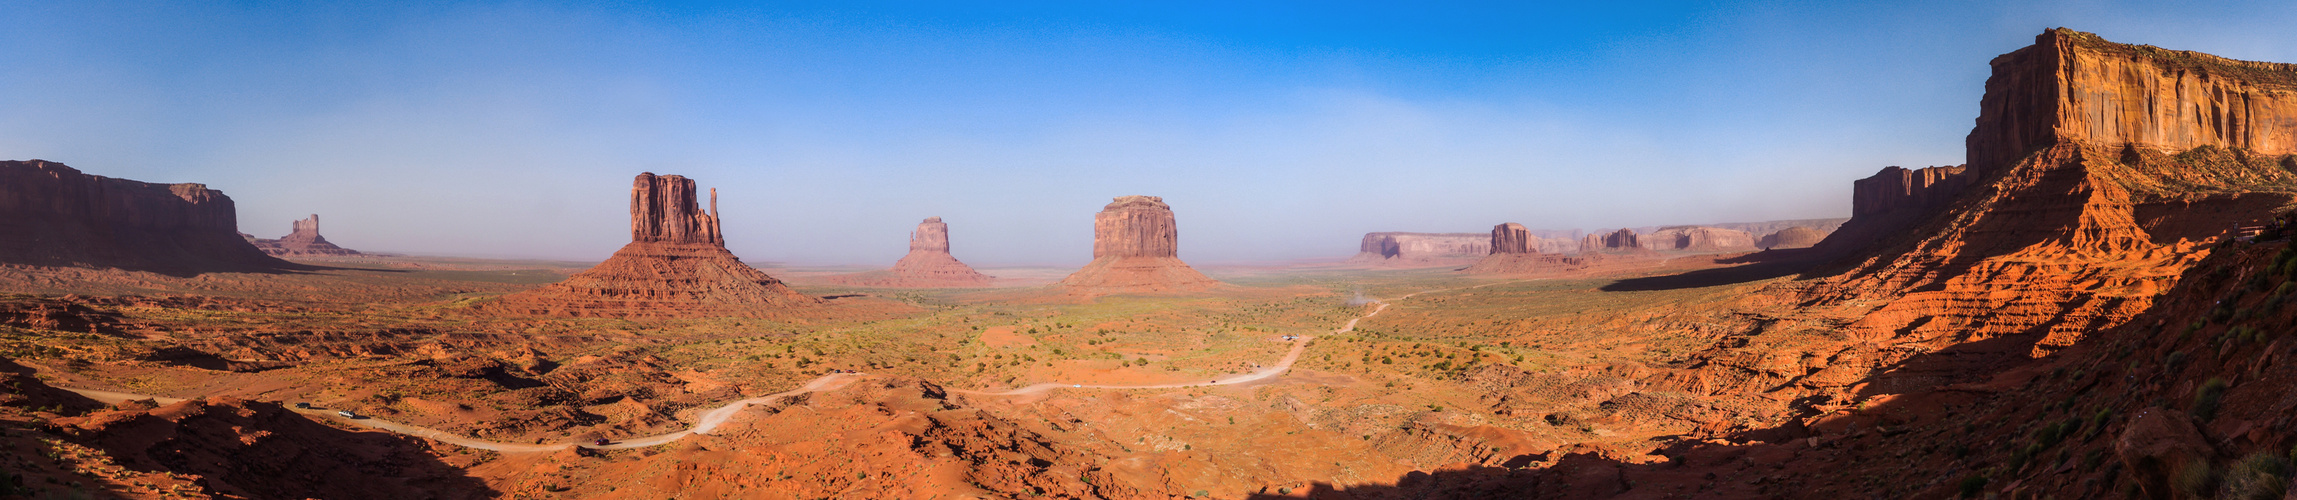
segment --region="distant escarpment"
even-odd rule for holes
[[[1158,196],[1124,196],[1116,198],[1095,216],[1094,261],[1057,283],[1056,287],[1084,294],[1196,291],[1214,289],[1222,284],[1193,269],[1177,257],[1177,230],[1173,212]]]
[[[1540,247],[1539,238],[1524,226],[1516,223],[1504,223],[1494,227],[1488,236],[1490,252],[1487,256],[1463,270],[1471,274],[1525,274],[1567,271],[1583,268],[1591,261],[1589,257],[1562,256],[1559,252],[1544,252]]]
[[[1643,248],[1655,250],[1667,250],[1706,253],[1751,251],[1756,249],[1755,238],[1746,231],[1702,226],[1672,226],[1663,228],[1650,234],[1638,236],[1638,241]]]
[[[1598,253],[1629,253],[1648,252],[1643,245],[1641,237],[1633,229],[1623,228],[1609,232],[1596,232],[1583,237],[1579,246],[1581,254]]]
[[[1489,236],[1482,233],[1426,233],[1404,232],[1375,232],[1365,234],[1360,244],[1359,253],[1349,259],[1346,263],[1393,267],[1432,267],[1473,263],[1490,253]]]
[[[2196,53],[2109,43],[2090,34],[2055,28],[2038,36],[2035,45],[1995,59],[1979,117],[1967,141],[1969,165],[1914,170],[1891,168],[1854,184],[1854,217],[1818,248],[1843,257],[1811,279],[1775,285],[1824,326],[1834,340],[1802,345],[1804,359],[1829,360],[1783,372],[1743,364],[1753,354],[1730,348],[1702,355],[1712,372],[1699,375],[1694,390],[1783,387],[1828,390],[1900,393],[1968,379],[1966,370],[2005,359],[2047,355],[2091,333],[2126,323],[2242,227],[2261,224],[2297,196],[2297,66],[2236,61]],[[1908,359],[1951,347],[1955,355],[1911,365]]]
[[[1826,237],[1827,233],[1812,228],[1799,226],[1786,228],[1772,233],[1767,234],[1757,239],[1757,247],[1764,249],[1794,249],[1811,247],[1819,243]]]
[[[636,318],[711,317],[727,316],[770,317],[783,310],[817,304],[821,301],[792,291],[779,280],[744,263],[725,248],[716,209],[716,194],[713,188],[710,211],[704,212],[698,207],[694,181],[681,176],[644,173],[636,177],[631,195],[632,241],[603,263],[558,283],[504,297],[487,307],[510,313],[587,317]]]
[[[950,252],[947,224],[938,217],[929,217],[920,223],[911,236],[910,251],[888,271],[876,271],[830,277],[829,282],[860,286],[933,288],[938,287],[982,287],[991,285],[992,277],[978,272],[954,258]]]
[[[235,204],[228,196],[199,184],[159,184],[89,175],[59,163],[33,160],[0,162],[0,264],[63,267],[111,268],[168,273],[253,272],[290,268],[295,265],[267,256],[238,235]]]
[[[308,219],[293,221],[291,233],[279,239],[257,239],[243,234],[242,236],[264,253],[276,256],[346,256],[361,255],[360,252],[340,247],[328,241],[320,235],[318,214],[312,214]]]

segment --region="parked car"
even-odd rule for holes
[[[356,413],[350,410],[342,410],[338,412],[338,416],[339,415],[346,418],[351,418],[355,419],[360,417]]]
[[[310,409],[311,407],[310,403],[306,402],[298,402],[293,406],[298,409]]]

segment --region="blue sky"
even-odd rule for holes
[[[721,190],[728,245],[751,262],[888,265],[906,250],[907,231],[927,215],[950,222],[956,256],[975,265],[1078,264],[1090,258],[1091,214],[1115,195],[1162,195],[1178,212],[1183,258],[1206,264],[1348,256],[1364,231],[1481,231],[1505,221],[1541,228],[1591,228],[1847,216],[1850,181],[1884,167],[1959,164],[1990,60],[2055,25],[2096,32],[2109,39],[2258,60],[2297,62],[2297,4],[2282,2],[2192,6],[2113,2],[1740,2],[1391,5],[1342,3],[1140,2],[441,3],[423,6],[239,2],[0,2],[0,158],[58,160],[90,173],[154,182],[205,182],[237,200],[243,231],[274,238],[303,214],[322,213],[328,238],[353,249],[433,254],[600,259],[627,240],[626,187],[638,171],[684,174]]]

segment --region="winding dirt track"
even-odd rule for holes
[[[399,423],[371,417],[344,418],[327,409],[298,409],[293,411],[309,417],[428,439],[464,447],[502,452],[556,452],[576,447],[606,450],[629,449],[667,444],[692,434],[708,434],[749,406],[769,403],[801,394],[839,389],[870,375],[853,373],[823,375],[793,390],[733,402],[701,414],[695,427],[684,431],[621,440],[605,445],[581,443],[533,444],[495,442],[466,437],[430,428]],[[1170,389],[1242,384],[1276,377],[1287,371],[1295,363],[1314,336],[1300,336],[1294,340],[1292,348],[1274,365],[1254,372],[1221,378],[1202,383],[1126,385],[1078,384],[1047,382],[1001,392],[956,390],[950,392],[986,396],[1012,396],[1034,394],[1060,388],[1085,389]],[[58,387],[109,404],[132,400],[149,399],[161,404],[174,404],[185,399],[76,388]],[[1374,301],[1377,306],[1367,313],[1347,321],[1335,334],[1353,331],[1358,322],[1378,314],[1389,306],[1388,302]],[[1441,290],[1431,290],[1400,296],[1398,300],[1415,295]]]

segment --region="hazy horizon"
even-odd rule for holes
[[[1331,4],[1236,7],[1229,4],[1083,5],[828,3],[713,5],[482,3],[421,7],[123,3],[41,4],[0,0],[0,64],[0,159],[56,161],[92,174],[154,182],[203,182],[237,201],[241,230],[265,238],[286,234],[290,221],[318,213],[329,240],[360,251],[598,261],[628,240],[627,191],[636,173],[682,174],[719,191],[728,246],[747,260],[805,265],[891,265],[919,220],[936,215],[950,224],[953,255],[976,266],[1077,265],[1090,259],[1093,214],[1116,195],[1161,195],[1177,212],[1182,258],[1206,264],[1348,257],[1366,231],[1481,232],[1506,221],[1549,230],[1848,217],[1851,182],[1886,166],[1959,165],[1992,57],[2028,45],[2041,30],[2062,25],[2119,41],[2261,61],[2297,62],[2297,4],[2263,3],[2160,6],[2115,2],[1941,2],[1862,6],[1793,3],[1393,9]]]

